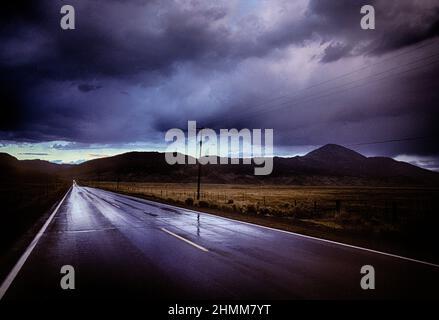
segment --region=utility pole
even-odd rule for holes
[[[197,200],[200,200],[200,192],[201,174],[201,165],[200,161],[202,153],[202,136],[200,133],[200,140],[199,145],[200,143],[200,149],[198,163],[198,175],[197,192]]]

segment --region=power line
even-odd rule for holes
[[[435,53],[435,54],[412,61],[411,62],[401,66],[401,65],[388,69],[378,73],[354,80],[347,84],[343,84],[338,86],[326,89],[325,88],[326,92],[319,92],[316,94],[323,94],[327,93],[331,90],[342,88],[346,86],[352,85],[353,83],[361,81],[368,80],[377,76],[385,74],[391,71],[393,71],[427,60],[439,56],[439,53]],[[277,104],[271,105],[265,105],[265,108],[252,109],[249,113],[256,113],[260,111],[267,111],[267,107],[277,107],[286,105],[295,102],[294,100],[289,100],[276,105]],[[236,115],[244,115],[248,118],[248,112],[241,111]],[[411,69],[406,71],[416,70],[417,68]],[[421,68],[428,65],[423,65],[418,68]],[[398,74],[392,74],[395,75],[400,75]],[[240,119],[242,118],[237,118]]]
[[[404,70],[398,73],[391,74],[387,76],[377,79],[373,82],[364,83],[359,85],[351,86],[351,83],[339,86],[334,89],[341,89],[334,91],[308,97],[304,97],[302,100],[285,102],[277,105],[272,106],[272,108],[255,110],[252,112],[250,112],[254,114],[245,114],[245,119],[256,117],[254,116],[259,116],[268,112],[278,111],[285,108],[295,106],[299,104],[305,104],[315,100],[317,100],[331,96],[335,94],[345,93],[346,91],[356,89],[361,87],[375,84],[381,81],[390,79],[395,76],[398,76],[411,71],[418,70],[439,62],[439,60],[435,60],[430,63]],[[375,77],[379,75],[387,73],[387,71],[386,71],[370,76],[371,77]],[[244,117],[234,117],[233,121],[244,119]],[[401,67],[405,67],[408,65],[404,65]],[[365,78],[360,80],[365,80]]]
[[[345,78],[358,72],[381,64],[390,60],[394,60],[396,58],[403,56],[407,54],[432,45],[437,44],[437,40],[433,40],[433,41],[421,44],[413,48],[404,51],[394,55],[392,55],[375,63],[370,64],[366,64],[359,68],[351,71],[326,80],[309,86],[302,89],[296,90],[296,93],[304,91],[330,83],[340,79]],[[239,111],[246,112],[247,110],[251,110],[260,106],[266,106],[268,102],[284,99],[290,97],[294,97],[290,94],[283,95],[270,99],[266,100],[264,103],[249,107],[244,110]],[[297,97],[297,94],[293,95]],[[372,49],[369,53],[373,51]]]
[[[394,139],[377,141],[367,142],[356,143],[348,144],[345,145],[349,146],[359,146],[366,145],[381,144],[397,142],[412,141],[419,140],[423,140],[433,138],[431,137],[427,137],[423,136],[425,137],[414,137],[408,138]]]

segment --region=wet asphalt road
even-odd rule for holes
[[[419,263],[284,232],[269,229],[145,200],[101,190],[73,185],[56,214],[7,291],[3,299],[9,301],[31,299],[58,299],[67,301],[77,299],[303,299],[333,299],[436,298],[439,285],[439,268]],[[360,270],[363,265],[373,265],[376,273],[376,290],[362,290],[360,286],[361,277]],[[75,269],[75,290],[62,290],[60,286],[60,270],[63,265],[72,265]]]

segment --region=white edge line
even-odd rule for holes
[[[148,202],[153,203],[157,203],[173,208],[177,208],[191,212],[199,214],[199,213],[211,216],[217,218],[231,221],[253,226],[288,234],[296,236],[319,241],[342,246],[359,250],[370,252],[375,254],[379,254],[408,261],[422,264],[427,265],[433,267],[439,268],[439,264],[436,264],[429,262],[415,259],[398,255],[380,251],[357,246],[339,242],[315,237],[293,232],[274,228],[252,223],[233,219],[204,212],[185,208],[177,207],[167,204],[153,201],[125,195],[113,192],[121,196],[130,197],[142,200]]]
[[[209,250],[191,241],[176,234],[164,228],[161,228],[161,230],[183,241],[205,252],[209,252]]]
[[[203,212],[199,212],[211,216],[218,217],[223,219],[241,223],[262,228],[276,231],[288,234],[310,239],[324,242],[351,248],[355,249],[383,255],[408,261],[422,264],[434,267],[439,268],[439,264],[436,264],[425,261],[415,259],[398,255],[371,249],[339,242],[315,237],[297,233],[280,229],[265,226],[243,221],[231,219],[229,218],[218,216]],[[198,211],[190,210],[190,211],[199,213]]]
[[[0,300],[1,300],[12,283],[24,264],[31,253],[47,228],[50,223],[53,219],[56,214],[67,196],[72,188],[71,186],[62,199],[47,220],[25,251],[20,258],[1,285],[0,288]]]
[[[122,208],[120,206],[113,203],[111,203],[113,206],[119,209]]]

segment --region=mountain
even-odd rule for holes
[[[437,184],[439,177],[439,173],[420,168],[405,162],[397,161],[391,158],[381,157],[366,157],[357,152],[341,146],[333,144],[329,144],[310,152],[302,157],[275,159],[275,163],[281,163],[274,167],[279,169],[278,175],[296,174],[296,178],[307,176],[308,177],[313,176],[315,181],[318,180],[325,185],[324,179],[329,179],[330,183],[349,182],[356,184],[366,184],[369,182],[373,182],[381,184]]]
[[[202,166],[202,178],[205,183],[255,183],[311,185],[430,185],[439,186],[439,173],[420,168],[407,163],[384,157],[366,157],[345,147],[333,144],[328,144],[305,155],[288,158],[277,157],[273,159],[273,173],[268,176],[254,176],[254,165],[235,164],[217,165],[211,164]],[[30,160],[20,161],[6,154],[0,154],[0,169],[7,170],[23,170],[29,172],[54,174],[70,179],[76,179],[110,181],[178,182],[184,183],[195,182],[198,170],[197,165],[170,165],[165,162],[165,153],[151,152],[131,152],[111,157],[96,159],[76,165],[60,165],[38,160]]]
[[[310,152],[303,157],[302,161],[309,167],[315,168],[321,174],[357,176],[361,176],[366,167],[367,158],[364,156],[352,150],[338,145],[329,144]],[[370,175],[373,172],[369,172]]]
[[[342,146],[334,144],[327,144],[315,150],[310,152],[303,157],[309,160],[322,161],[327,161],[339,163],[351,163],[361,161],[367,158],[366,157],[352,150]]]

